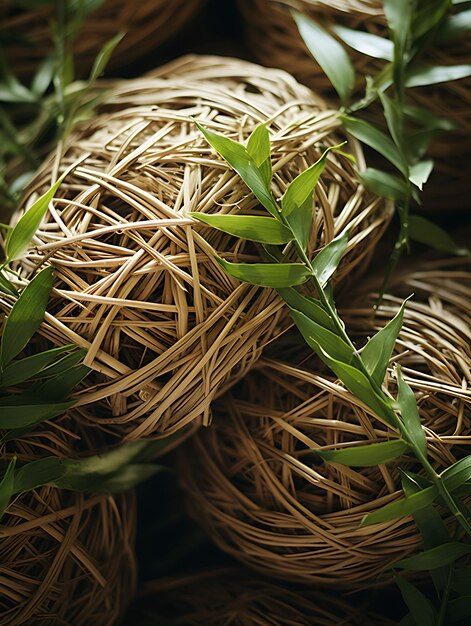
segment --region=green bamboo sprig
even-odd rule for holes
[[[467,535],[471,535],[470,514],[459,498],[471,488],[471,456],[465,457],[438,475],[428,458],[426,436],[422,427],[414,393],[402,376],[400,367],[396,365],[397,397],[391,397],[382,387],[395,343],[402,326],[405,301],[395,317],[359,351],[351,340],[335,307],[330,281],[346,250],[349,232],[340,233],[311,260],[306,252],[312,224],[314,191],[331,150],[339,150],[342,145],[329,147],[317,161],[289,184],[281,198],[274,198],[271,187],[272,173],[269,132],[264,125],[258,126],[243,145],[197,124],[208,142],[240,176],[271,216],[190,213],[195,219],[236,237],[253,241],[261,245],[261,251],[270,263],[232,263],[215,255],[218,262],[231,276],[248,283],[276,289],[289,308],[293,320],[309,346],[355,396],[397,433],[397,437],[381,443],[317,452],[325,461],[354,466],[371,466],[389,462],[405,454],[413,454],[424,470],[425,476],[404,473],[403,497],[364,517],[361,524],[366,525],[385,522],[408,515],[413,515],[424,537],[425,551],[395,565],[400,569],[436,569],[440,572],[462,556],[470,553],[470,545],[453,541],[448,532],[437,541],[443,524],[433,505],[438,501],[448,508]],[[404,596],[415,598],[420,606],[429,602],[418,590],[398,575],[398,583]],[[440,626],[448,610],[447,594],[440,585],[440,596],[445,606],[441,608],[435,623]],[[305,296],[295,287],[310,282],[317,298]]]

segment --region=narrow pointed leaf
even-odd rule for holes
[[[42,221],[50,203],[59,187],[62,182],[63,178],[61,178],[27,210],[12,230],[8,234],[5,247],[5,253],[8,261],[14,260],[20,257],[27,247]]]
[[[443,471],[440,475],[449,491],[454,491],[471,480],[471,454],[456,462],[450,467]]]
[[[299,244],[303,251],[306,251],[310,236],[313,220],[313,192],[311,192],[301,206],[296,207],[290,215],[285,218],[291,231],[293,234],[295,239]]]
[[[454,15],[449,15],[443,22],[434,39],[434,42],[437,46],[448,45],[455,42],[469,34],[471,30],[471,9],[464,10]]]
[[[471,76],[471,64],[464,64],[462,65],[440,66],[430,66],[417,68],[410,70],[407,76],[406,86],[410,88],[437,84],[439,83],[457,80]]]
[[[246,148],[249,155],[253,160],[256,166],[259,170],[269,190],[272,178],[272,167],[270,151],[270,140],[269,133],[265,125],[263,124],[257,126],[248,139]]]
[[[201,213],[193,212],[190,216],[217,229],[239,238],[274,245],[286,243],[293,239],[293,235],[287,227],[272,217],[219,214],[210,215]]]
[[[334,25],[332,29],[345,43],[355,50],[371,57],[391,61],[393,60],[393,43],[388,39],[363,31],[353,29],[339,25]]]
[[[90,369],[83,365],[79,365],[79,366],[71,368],[61,373],[39,385],[36,392],[40,397],[49,401],[58,401],[69,397],[76,386],[90,373]]]
[[[363,172],[359,173],[359,177],[367,189],[380,196],[386,198],[399,202],[403,202],[408,197],[409,191],[405,182],[397,177],[385,172],[372,168],[366,168]]]
[[[326,461],[356,467],[370,467],[386,463],[397,458],[410,451],[410,447],[406,443],[401,440],[394,440],[390,441],[359,446],[351,446],[336,450],[314,450]]]
[[[75,346],[69,345],[62,347],[56,348],[27,357],[10,363],[0,375],[0,387],[6,387],[18,384],[24,382],[32,377],[40,374],[42,370],[51,364],[58,356],[64,352],[70,351]]]
[[[401,576],[396,577],[396,582],[399,588],[404,601],[410,611],[413,618],[415,620],[416,626],[431,626],[436,623],[436,617],[434,609],[430,602],[417,588]]]
[[[344,126],[347,131],[361,142],[369,146],[382,155],[398,169],[402,174],[407,175],[407,164],[395,144],[390,137],[367,121],[344,115],[341,118]]]
[[[427,181],[433,169],[434,164],[432,159],[425,159],[427,160],[420,161],[416,163],[410,167],[409,176],[409,180],[421,190],[422,190],[424,185]]]
[[[343,363],[351,363],[353,359],[353,349],[346,343],[335,333],[324,327],[297,310],[291,309],[291,316],[304,338],[310,347],[316,350],[318,345],[322,345],[326,352],[334,358]]]
[[[294,179],[289,185],[284,194],[281,200],[282,210],[283,216],[288,217],[295,210],[306,202],[317,184],[320,176],[325,168],[327,155],[332,150],[334,150],[345,144],[338,144],[340,145],[328,147],[317,161]]]
[[[393,350],[403,324],[403,318],[406,301],[405,301],[396,315],[389,323],[375,334],[368,342],[361,352],[361,359],[368,372],[378,385],[382,385]]]
[[[13,284],[0,272],[0,292],[16,297],[18,297],[18,292]]]
[[[458,559],[470,553],[471,551],[471,546],[463,543],[455,542],[450,542],[424,551],[412,556],[401,560],[395,563],[393,567],[414,571],[427,571],[443,567],[452,564]]]
[[[295,309],[322,326],[336,333],[336,328],[331,316],[324,310],[320,301],[309,297],[305,297],[293,288],[280,288],[277,291],[290,308]]]
[[[218,262],[228,274],[240,280],[251,284],[274,288],[295,286],[304,283],[309,278],[310,274],[306,267],[302,264],[297,263],[261,264],[232,263],[217,257]]]
[[[313,270],[321,286],[324,287],[336,270],[346,250],[348,243],[348,238],[349,234],[347,229],[336,237],[319,252],[312,263]]]
[[[122,467],[118,471],[111,475],[91,483],[89,487],[84,489],[73,489],[73,482],[69,483],[71,485],[70,489],[75,490],[83,490],[92,491],[95,493],[120,493],[132,489],[142,482],[147,480],[158,473],[162,472],[165,468],[156,464],[134,464]],[[62,480],[59,478],[57,487],[62,488]]]
[[[427,245],[438,250],[459,256],[465,256],[469,254],[469,249],[459,246],[454,240],[446,231],[436,224],[421,216],[413,215],[409,217],[409,234],[410,238],[416,241]]]
[[[23,289],[18,299],[13,306],[6,320],[0,344],[0,369],[5,368],[17,354],[22,351],[43,321],[48,299],[53,285],[53,271],[51,267],[47,267],[34,277],[30,283]]]
[[[306,16],[296,11],[291,11],[298,28],[301,36],[310,52],[327,76],[340,97],[342,104],[347,104],[353,91],[355,80],[355,71],[352,63],[342,45],[331,35],[314,21]]]
[[[35,404],[13,404],[7,405],[3,403],[0,407],[1,412],[0,421],[0,429],[8,430],[13,429],[24,428],[35,425],[62,414],[75,403],[72,402],[57,402],[59,403]]]
[[[420,453],[425,457],[427,456],[427,445],[425,433],[422,427],[418,410],[415,396],[409,385],[404,381],[399,364],[396,369],[398,390],[397,403],[404,427],[404,429],[407,433],[411,442]]]
[[[238,174],[264,207],[274,216],[278,216],[278,209],[264,176],[257,167],[244,146],[220,134],[205,128],[196,122],[197,126],[208,142],[229,164]]]
[[[79,364],[83,359],[87,353],[87,349],[77,349],[63,357],[56,362],[50,365],[41,372],[41,378],[51,378],[54,376],[63,374],[66,371]]]
[[[124,31],[117,34],[102,47],[95,59],[89,78],[89,82],[93,82],[99,78],[103,73],[114,51],[125,35]]]
[[[431,505],[438,496],[438,489],[434,486],[430,486],[410,496],[392,502],[377,510],[365,516],[360,525],[365,526],[386,522],[413,514],[418,511]]]
[[[16,463],[16,458],[13,458],[8,465],[2,478],[0,481],[0,519],[7,508],[9,504],[11,498],[14,492],[14,471]]]

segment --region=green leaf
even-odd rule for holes
[[[434,486],[430,486],[412,495],[392,502],[377,510],[365,516],[361,522],[361,526],[366,526],[378,523],[387,522],[399,518],[414,514],[415,512],[425,508],[432,504],[438,495],[438,489]]]
[[[390,30],[396,35],[402,36],[402,34],[409,31],[409,26],[412,4],[409,0],[383,0],[383,10],[387,20]]]
[[[323,289],[336,270],[344,254],[348,244],[348,238],[349,234],[348,230],[345,230],[336,237],[319,252],[312,263],[312,267],[317,279]]]
[[[331,35],[310,18],[296,11],[291,11],[298,28],[301,36],[310,52],[327,76],[340,97],[342,104],[346,105],[353,91],[355,81],[355,73],[353,65],[342,45]]]
[[[265,125],[261,124],[255,128],[249,137],[247,143],[247,151],[249,155],[253,160],[256,166],[260,171],[269,190],[272,177],[272,167],[270,151],[270,142],[269,133]]]
[[[60,373],[38,386],[35,392],[40,397],[48,400],[49,401],[58,401],[68,397],[79,383],[90,373],[90,369],[86,366],[83,365],[74,367]]]
[[[409,609],[416,624],[416,626],[431,626],[436,623],[436,617],[434,608],[428,599],[413,585],[401,576],[397,576],[396,581],[404,601]]]
[[[417,40],[437,27],[440,31],[439,24],[450,8],[450,2],[442,0],[427,0],[427,2],[415,8],[412,23],[413,38]]]
[[[18,292],[12,283],[0,272],[0,291],[9,295],[16,297],[18,297]]]
[[[201,213],[194,212],[189,214],[192,217],[217,229],[239,238],[273,245],[286,243],[294,238],[289,229],[281,223],[275,219],[270,217],[221,214],[210,215]]]
[[[346,130],[357,139],[375,150],[382,155],[398,169],[402,173],[406,176],[408,175],[408,168],[407,164],[394,143],[391,138],[368,122],[360,119],[345,115],[341,115],[341,119]]]
[[[31,281],[22,291],[18,299],[13,306],[7,318],[4,326],[0,344],[0,369],[5,368],[15,356],[22,351],[43,321],[48,299],[53,285],[53,271],[51,267],[47,267],[34,277]]]
[[[58,355],[73,349],[74,345],[68,345],[62,347],[56,348],[33,355],[13,362],[8,365],[0,375],[0,387],[7,387],[21,383],[41,373],[41,371],[52,363]]]
[[[335,333],[322,326],[299,311],[291,309],[291,316],[306,341],[310,347],[317,351],[318,345],[321,345],[329,355],[343,363],[351,363],[353,358],[353,349],[346,343]]]
[[[471,76],[471,64],[462,64],[464,65],[440,66],[429,66],[416,68],[409,71],[407,75],[406,86],[410,88],[437,84],[439,83],[457,80]]]
[[[435,547],[399,561],[394,564],[393,567],[413,571],[427,571],[443,567],[452,564],[458,559],[470,553],[471,551],[471,546],[457,542],[449,542]]]
[[[208,142],[229,164],[238,174],[264,207],[275,217],[278,215],[278,208],[270,190],[266,182],[266,176],[257,167],[244,146],[222,135],[203,127],[197,122],[195,122],[198,128],[202,133]]]
[[[446,18],[440,27],[435,37],[434,42],[437,46],[447,45],[455,42],[469,34],[471,27],[471,10],[469,9],[460,12],[455,15],[451,15]]]
[[[393,61],[393,43],[387,39],[367,32],[356,30],[339,25],[334,25],[332,29],[343,41],[353,49],[364,54],[372,57],[389,61]]]
[[[454,491],[464,484],[471,480],[471,455],[469,455],[464,458],[456,462],[451,466],[442,472],[440,476],[444,482],[449,491]]]
[[[401,439],[359,446],[351,446],[336,450],[313,450],[317,453],[326,461],[356,467],[370,467],[386,463],[399,457],[410,450],[410,447]]]
[[[396,367],[398,389],[397,402],[397,406],[401,416],[405,431],[414,447],[418,451],[426,458],[427,454],[427,445],[425,433],[422,427],[418,410],[415,396],[411,388],[404,380],[402,376],[400,365],[398,363]]]
[[[235,278],[251,284],[274,288],[295,286],[306,282],[310,275],[309,271],[303,264],[295,263],[258,264],[234,263],[228,262],[221,258],[216,257],[216,259],[226,272]]]
[[[319,300],[309,297],[305,297],[293,288],[281,288],[276,291],[290,307],[302,313],[309,318],[324,327],[336,333],[336,327],[331,316],[325,310]]]
[[[469,593],[469,578],[468,580],[468,585],[467,594],[468,594],[450,601],[448,603],[445,621],[446,625],[451,624],[459,623],[462,625],[468,624],[471,617],[471,596]]]
[[[359,173],[360,179],[368,190],[378,195],[398,202],[402,202],[406,200],[409,194],[408,188],[405,182],[397,177],[382,171],[372,168],[366,168],[364,171]]]
[[[131,464],[122,468],[114,474],[93,483],[93,492],[106,493],[119,493],[132,489],[142,482],[163,471],[165,468],[156,464]],[[61,486],[61,479],[59,479],[59,486]]]
[[[63,180],[62,176],[56,183],[27,210],[12,230],[9,232],[6,240],[5,249],[7,260],[9,262],[20,257],[27,247],[42,221],[50,203]]]
[[[8,465],[6,469],[0,482],[0,520],[8,506],[14,491],[14,471],[16,463],[16,458],[13,458]]]
[[[458,127],[452,120],[442,117],[436,115],[429,110],[423,107],[408,104],[404,106],[403,110],[405,115],[411,120],[420,126],[430,130],[443,131],[448,131],[453,130]]]
[[[368,342],[361,352],[361,359],[366,369],[376,383],[380,386],[383,382],[392,353],[403,323],[404,308],[407,301],[404,301],[395,317],[389,321],[387,325],[377,332]]]
[[[60,375],[80,363],[86,355],[87,350],[83,348],[84,349],[77,349],[63,357],[56,362],[50,365],[41,372],[40,378],[52,378],[53,376]]]
[[[89,78],[89,82],[92,83],[100,77],[104,71],[114,51],[125,35],[125,32],[120,32],[104,45],[96,57]]]
[[[55,64],[55,59],[53,55],[49,55],[44,59],[34,76],[31,86],[31,90],[37,98],[43,97],[52,81]]]
[[[4,398],[1,400],[12,402],[9,404],[1,403],[0,429],[8,430],[12,429],[25,428],[34,425],[62,414],[75,403],[70,402],[27,404],[19,404],[13,403],[13,398],[18,398],[14,396],[9,398]]]
[[[420,161],[416,163],[410,167],[409,176],[409,180],[421,190],[423,189],[423,186],[427,181],[430,175],[433,170],[434,165],[433,160],[429,159],[425,159],[427,160]]]
[[[282,210],[283,215],[287,218],[297,208],[301,206],[307,201],[318,182],[320,176],[325,168],[327,155],[331,150],[335,150],[344,145],[344,143],[333,146],[326,149],[318,160],[303,172],[296,177],[289,185],[284,194],[281,200]]]
[[[449,234],[438,225],[423,217],[416,215],[409,216],[409,234],[410,238],[416,241],[427,245],[435,249],[460,256],[466,256],[470,253],[468,249],[458,245]]]
[[[309,195],[301,206],[297,207],[289,216],[285,218],[292,233],[303,251],[306,251],[310,236],[313,220],[313,197],[314,193],[312,190]]]

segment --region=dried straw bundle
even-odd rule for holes
[[[326,110],[324,103],[282,71],[268,70],[243,61],[210,57],[187,57],[160,71],[158,75],[116,83],[96,118],[71,139],[57,169],[61,172],[80,162],[65,178],[34,241],[37,248],[26,257],[23,268],[50,262],[56,271],[56,288],[42,333],[56,345],[72,342],[89,349],[85,361],[94,371],[77,403],[91,422],[130,438],[174,432],[196,421],[209,424],[211,400],[247,371],[260,354],[260,348],[276,334],[283,308],[275,293],[239,283],[227,276],[213,257],[213,249],[230,261],[259,261],[259,249],[191,220],[187,211],[260,213],[260,206],[231,168],[209,146],[195,126],[192,118],[229,136],[244,140],[259,122],[266,122],[272,135],[274,172],[278,194],[289,182],[319,156],[320,147],[338,142],[336,112]],[[353,167],[343,156],[331,156],[320,186],[310,242],[311,252],[349,225],[351,241],[338,275],[343,278],[368,259],[390,216],[389,207],[358,185]],[[30,185],[25,204],[51,186],[51,169],[57,165],[53,159],[46,163]]]
[[[288,13],[288,8],[295,8],[326,27],[335,24],[384,36],[386,31],[386,23],[381,0],[238,0],[246,19],[246,30],[249,43],[258,61],[270,67],[280,67],[293,74],[297,79],[317,92],[329,97],[334,95],[329,79],[307,50],[294,21]],[[457,168],[456,164],[446,160],[463,154],[471,158],[470,142],[471,138],[471,77],[430,87],[409,89],[409,93],[415,104],[424,106],[437,115],[448,118],[457,124],[460,129],[432,142],[431,152],[437,161],[438,170],[433,177],[433,191],[426,199],[427,206],[449,206],[450,192],[467,205],[467,191],[466,168]],[[465,37],[455,44],[444,47],[436,47],[429,55],[430,62],[436,65],[468,64],[471,53],[471,38]],[[376,73],[383,62],[350,49],[348,51],[357,71],[358,81],[357,87],[364,87],[364,77]],[[448,183],[453,178],[453,186]],[[455,203],[449,208],[457,208]]]
[[[169,625],[200,626],[221,626],[295,626],[383,626],[392,625],[391,621],[369,613],[361,607],[352,607],[353,603],[318,592],[295,592],[257,578],[243,569],[226,569],[159,580],[145,584],[128,616],[129,622],[136,625],[164,622]]]
[[[197,435],[187,450],[180,455],[183,480],[192,514],[200,520],[221,548],[257,570],[283,579],[348,589],[359,589],[387,583],[392,573],[383,571],[397,561],[420,548],[422,540],[411,517],[371,526],[359,527],[363,516],[398,498],[400,485],[398,466],[417,469],[412,458],[402,458],[386,466],[357,468],[325,463],[311,449],[380,442],[395,437],[390,428],[366,410],[364,405],[335,382],[312,372],[275,361],[262,361],[238,389],[220,400],[215,409],[215,427]],[[420,415],[426,430],[430,456],[438,469],[443,469],[462,456],[471,442],[471,394],[469,390],[470,327],[464,324],[455,301],[462,301],[462,285],[448,295],[434,294],[425,274],[416,273],[401,284],[420,284],[426,297],[409,303],[393,361],[401,363],[404,376],[417,394]],[[398,310],[401,301],[392,295],[387,297],[375,320],[371,320],[371,301],[362,296],[359,307],[342,312],[348,326],[358,329],[358,335],[371,335],[374,327],[384,325]],[[452,288],[454,276],[451,272],[443,286],[442,293]],[[391,368],[386,385],[393,391],[395,379]],[[469,289],[471,274],[466,274]]]
[[[88,72],[99,50],[119,32],[124,31],[126,35],[112,55],[109,66],[115,68],[124,66],[170,40],[200,9],[205,0],[142,0],[138,2],[130,2],[126,0],[106,0],[88,16],[83,26],[82,33],[76,40],[73,47],[75,64],[84,72]],[[53,45],[51,30],[51,20],[54,16],[55,11],[53,3],[40,3],[36,6],[25,9],[19,9],[12,0],[1,0],[0,5],[0,35],[8,36],[8,41],[14,41],[16,36],[20,43],[7,47],[13,68],[22,76],[30,76],[37,68],[38,63],[50,52]],[[26,37],[28,45],[23,42]]]

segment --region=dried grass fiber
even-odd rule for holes
[[[23,270],[51,262],[57,281],[42,334],[57,345],[73,342],[89,350],[84,362],[94,370],[76,404],[90,423],[129,438],[167,434],[196,423],[209,424],[211,400],[247,372],[260,355],[261,348],[277,334],[286,312],[273,291],[241,284],[227,276],[213,257],[213,249],[229,261],[260,261],[258,248],[193,221],[187,212],[261,213],[258,203],[230,167],[209,146],[194,125],[193,119],[241,141],[261,122],[266,122],[272,136],[276,194],[280,195],[294,177],[318,158],[321,148],[339,142],[337,114],[286,73],[237,60],[214,57],[186,57],[142,79],[110,83],[110,92],[95,118],[81,127],[65,148],[63,156],[48,159],[27,190],[24,207],[49,188],[53,178],[75,164],[75,169],[67,174],[34,241],[34,248],[23,261]],[[310,254],[349,226],[350,243],[339,270],[339,280],[364,267],[390,218],[391,207],[358,184],[352,164],[332,152],[318,190],[309,248]],[[357,143],[349,143],[362,167],[363,159]]]
[[[276,361],[262,360],[240,385],[216,404],[214,427],[196,435],[180,455],[180,466],[191,512],[221,548],[254,569],[282,579],[351,590],[386,584],[392,579],[386,567],[420,549],[421,537],[411,517],[360,528],[363,516],[400,497],[399,467],[418,469],[412,457],[404,457],[383,467],[353,468],[323,462],[311,449],[376,443],[398,436],[367,410],[363,404],[334,381],[311,370]],[[401,363],[403,374],[416,393],[421,419],[426,431],[430,458],[437,469],[443,469],[468,453],[471,442],[470,343],[471,330],[461,311],[469,305],[471,272],[445,265],[402,275],[392,293],[416,291],[416,296],[407,306],[403,326],[391,363]],[[375,296],[362,292],[357,303],[342,311],[346,324],[362,340],[391,319],[400,306],[401,298],[388,295],[373,320],[371,313]],[[395,376],[390,368],[385,386],[395,392]]]

